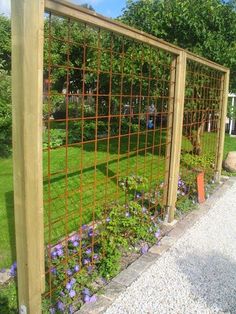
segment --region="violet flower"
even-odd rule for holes
[[[64,256],[63,255],[63,250],[62,249],[58,249],[57,252],[58,257]]]
[[[79,265],[75,265],[74,267],[74,271],[77,272],[79,272],[80,268],[80,266]]]
[[[67,275],[70,276],[74,275],[73,274],[73,273],[69,268],[67,271]]]
[[[72,286],[76,283],[76,279],[75,278],[71,278],[70,283]]]
[[[141,248],[141,254],[146,254],[147,253],[149,248],[147,244],[144,244]]]
[[[86,265],[90,263],[90,259],[86,259],[86,257],[83,261],[83,264]]]
[[[75,240],[75,241],[72,242],[72,243],[74,247],[78,247],[79,246],[79,242]]]
[[[92,249],[90,248],[88,248],[85,253],[88,255],[90,255],[92,253]]]
[[[57,271],[55,267],[54,267],[52,268],[51,269],[51,273],[55,275],[57,274]]]
[[[87,294],[87,296],[91,296],[91,293],[89,289],[88,288],[84,288],[82,292],[82,294],[86,296]]]
[[[90,298],[87,294],[84,298],[84,302],[87,303],[93,303],[97,301],[97,297],[94,295],[91,297]]]
[[[155,234],[154,234],[157,239],[160,237],[161,233],[160,228],[159,231],[158,229],[156,233],[155,231]]]
[[[94,254],[93,258],[94,260],[98,260],[99,259],[99,255],[98,254]]]
[[[70,297],[73,298],[77,295],[76,294],[75,290],[71,290],[69,293]]]
[[[72,288],[72,285],[69,281],[66,285],[66,288],[69,292]]]
[[[59,301],[58,300],[57,305],[58,310],[62,311],[63,313],[65,309],[65,304],[63,302]]]
[[[10,268],[10,273],[9,271],[10,276],[15,277],[16,275],[17,269],[17,265],[15,261],[12,266]]]

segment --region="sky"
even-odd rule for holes
[[[105,16],[114,18],[119,16],[122,12],[122,10],[125,6],[126,2],[126,0],[66,0],[72,2],[76,4],[86,3],[92,5],[92,6],[95,10],[97,12]],[[10,1],[12,0],[0,0],[0,14],[3,14],[10,15]]]

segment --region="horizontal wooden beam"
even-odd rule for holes
[[[186,52],[186,59],[192,60],[220,71],[226,73],[229,69],[225,67],[195,54],[151,35],[114,20],[105,17],[90,10],[86,9],[82,7],[63,0],[45,0],[45,10],[54,14],[57,15],[66,17],[81,21],[90,25],[102,28],[107,30],[133,39],[163,50],[178,56],[182,52]]]
[[[201,64],[209,67],[224,73],[228,73],[226,72],[230,70],[228,68],[214,62],[205,58],[195,54],[188,51],[186,51],[187,59],[197,62]]]
[[[73,4],[62,0],[45,0],[45,8],[47,12],[51,12],[54,14],[78,20],[88,24],[102,28],[115,33],[119,34],[155,47],[177,55],[179,55],[180,51],[178,47],[175,46],[146,33],[133,28],[129,26],[111,19],[105,17],[90,10],[85,9],[78,5]]]

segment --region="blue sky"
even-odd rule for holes
[[[83,3],[87,3],[91,5],[92,5],[96,12],[97,12],[108,17],[112,17],[114,18],[122,14],[122,10],[125,6],[126,2],[126,0],[70,0],[71,2],[79,4]],[[9,15],[10,13],[10,0],[0,0],[0,14],[3,13]],[[38,1],[36,0],[31,0],[34,1]]]

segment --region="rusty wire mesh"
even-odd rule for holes
[[[223,99],[223,89],[224,83],[222,77],[222,72],[216,70],[204,65],[202,65],[194,61],[187,60],[185,99],[183,121],[183,132],[181,158],[179,183],[178,184],[178,195],[179,203],[184,201],[187,197],[195,203],[197,200],[197,176],[200,172],[204,172],[204,177],[206,192],[206,196],[208,196],[207,187],[214,182],[214,178],[216,171],[218,152],[220,117]]]
[[[100,219],[109,219],[109,206],[114,201],[124,205],[130,197],[146,208],[157,219],[163,220],[165,213],[165,203],[163,190],[167,188],[170,152],[167,148],[170,144],[171,125],[168,124],[168,119],[174,115],[169,105],[174,102],[169,90],[175,86],[174,76],[175,68],[173,61],[175,57],[171,54],[125,37],[69,19],[56,17],[50,14],[46,17],[45,28],[44,77],[44,199],[45,221],[45,242],[47,246],[46,276],[47,280],[46,297],[55,302],[54,292],[61,286],[61,290],[74,274],[93,268],[98,261],[96,249],[98,235],[96,229]],[[145,191],[135,191],[133,195],[129,195],[123,191],[122,187],[130,176],[141,181],[147,179],[147,187]],[[54,279],[55,265],[54,258],[59,256],[58,265],[65,272],[61,279]],[[71,259],[77,260],[77,270],[71,269]],[[102,210],[103,218],[96,214]],[[73,243],[74,254],[71,253]]]

